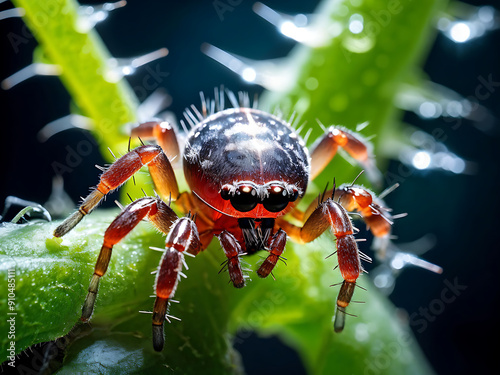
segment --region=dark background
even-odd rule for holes
[[[430,133],[437,128],[445,130],[441,138],[451,151],[474,163],[476,170],[474,175],[457,175],[436,171],[415,171],[408,176],[402,186],[387,198],[388,204],[398,212],[405,211],[410,215],[398,222],[395,231],[401,242],[412,241],[428,233],[433,233],[437,240],[436,246],[424,257],[444,268],[444,275],[436,275],[417,269],[406,269],[399,279],[390,299],[408,314],[422,316],[424,309],[435,309],[448,280],[466,287],[453,302],[448,303],[428,320],[426,330],[414,324],[415,336],[437,374],[460,374],[490,372],[496,364],[496,339],[500,333],[496,315],[499,305],[499,284],[496,277],[499,260],[498,234],[500,205],[499,198],[499,93],[497,87],[481,105],[489,109],[492,116],[488,121],[489,130],[485,131],[484,126],[465,119],[455,131],[442,119],[423,121],[413,114],[406,114],[404,120]],[[170,73],[161,84],[174,99],[170,108],[179,117],[186,106],[199,103],[199,92],[212,93],[213,88],[222,84],[233,90],[260,91],[258,87],[247,85],[232,73],[202,54],[200,48],[201,43],[208,42],[234,53],[256,59],[282,57],[295,45],[251,11],[251,2],[244,0],[220,20],[210,1],[195,1],[173,4],[156,3],[147,7],[131,0],[126,7],[111,14],[107,21],[96,27],[114,57],[136,56],[165,46],[170,50],[169,56],[159,61],[162,72]],[[80,141],[88,139],[83,130],[72,130],[59,134],[42,144],[36,140],[36,133],[46,124],[69,113],[70,98],[59,80],[53,77],[36,77],[5,92],[0,90],[1,120],[1,161],[0,208],[6,196],[12,195],[44,204],[50,195],[54,161],[64,163],[68,146],[75,148]],[[468,43],[457,45],[439,34],[423,68],[433,81],[449,87],[466,97],[474,95],[481,82],[480,77],[500,83],[500,34],[498,30]],[[295,355],[275,338],[261,339],[252,336],[239,345],[248,374],[264,374],[278,371],[296,374],[304,372]],[[1,55],[0,80],[30,64],[36,41],[25,32],[24,24],[19,18],[0,21],[1,35],[0,41]],[[65,188],[74,202],[87,193],[87,187],[96,183],[98,172],[93,165],[105,163],[96,149],[69,173],[64,174]],[[267,1],[267,5],[287,13],[310,12],[316,7],[314,3]],[[9,31],[21,35],[26,42],[14,49],[7,37]],[[128,79],[133,87],[140,86],[145,72],[144,68]],[[392,161],[388,170],[397,173],[399,161]],[[0,10],[7,9],[12,5],[0,3]],[[473,2],[478,5],[489,2]]]

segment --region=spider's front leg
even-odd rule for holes
[[[201,244],[197,228],[193,220],[188,217],[183,217],[174,222],[166,239],[166,248],[161,260],[155,282],[156,298],[153,310],[152,327],[153,346],[156,351],[162,351],[164,344],[164,331],[163,327],[170,298],[173,297],[177,286],[184,261],[183,251],[195,255],[201,250]]]
[[[129,205],[114,219],[105,232],[102,246],[95,266],[94,273],[89,286],[88,293],[82,308],[81,320],[85,322],[89,320],[93,312],[99,284],[100,278],[106,273],[111,257],[113,246],[123,239],[140,221],[147,217],[158,229],[164,233],[168,233],[171,225],[178,217],[171,208],[159,199],[155,198],[145,197],[137,200]]]
[[[338,203],[349,212],[358,212],[365,223],[375,237],[387,237],[391,235],[392,229],[393,219],[405,216],[405,214],[400,214],[395,217],[391,216],[391,209],[387,208],[384,202],[372,192],[361,186],[350,184],[346,184],[324,192],[320,197],[321,201],[327,197],[332,197],[333,200]],[[312,212],[316,209],[317,205],[313,202],[305,212],[304,216],[309,217]],[[387,191],[391,191],[398,187],[398,185],[394,185],[383,193],[385,196]]]
[[[157,192],[164,198],[171,197],[174,201],[179,195],[179,191],[175,175],[170,162],[160,146],[152,145],[144,145],[132,150],[118,159],[101,175],[100,180],[97,186],[84,200],[76,212],[71,215],[61,224],[54,230],[54,237],[60,237],[64,235],[77,225],[83,218],[95,208],[106,195],[120,186],[141,169],[144,165],[148,166],[152,178]]]
[[[176,134],[172,126],[167,121],[149,121],[141,124],[131,130],[131,137],[138,137],[144,140],[154,140],[163,150],[168,158],[172,161],[176,158],[175,162],[179,162],[178,156],[180,155],[179,146]]]
[[[326,229],[331,228],[336,238],[337,254],[340,272],[344,280],[338,295],[337,302],[337,311],[335,315],[334,328],[336,332],[342,331],[345,324],[345,319],[346,309],[350,302],[356,285],[356,281],[363,270],[360,260],[360,253],[355,239],[353,235],[353,227],[347,212],[341,205],[330,198],[318,205],[301,228],[294,225],[283,219],[279,220],[280,225],[291,238],[300,243],[308,243],[319,237]]]
[[[347,129],[335,126],[331,126],[324,135],[313,144],[311,154],[311,180],[318,176],[323,169],[327,166],[336,154],[339,147],[343,148],[347,153],[361,165],[366,172],[371,181],[378,184],[381,182],[381,174],[375,164],[371,148],[371,144],[359,135]]]

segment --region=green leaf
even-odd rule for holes
[[[277,278],[258,279],[253,272],[248,286],[241,290],[233,288],[226,273],[218,274],[224,255],[216,244],[194,258],[186,258],[189,269],[185,271],[187,278],[180,283],[175,298],[181,303],[172,305],[169,313],[181,319],[165,326],[166,344],[163,353],[155,353],[151,346],[151,316],[138,311],[151,311],[154,276],[150,273],[157,268],[161,253],[148,248],[164,246],[164,239],[147,223],[142,223],[115,248],[107,274],[102,279],[92,323],[94,331],[70,346],[62,373],[98,370],[101,366],[111,373],[124,373],[139,368],[157,373],[165,367],[184,373],[236,373],[241,370],[237,354],[232,347],[232,340],[242,340],[250,329],[265,335],[276,334],[292,347],[297,349],[311,374],[328,373],[332,370],[361,372],[370,364],[380,362],[385,366],[384,373],[430,373],[407,328],[399,323],[395,309],[378,294],[366,276],[360,282],[368,289],[355,291],[355,298],[367,302],[349,307],[349,312],[359,317],[348,317],[346,330],[340,334],[333,333],[332,321],[337,290],[328,286],[340,281],[340,276],[331,270],[335,264],[333,258],[323,259],[335,249],[329,234],[306,246],[291,246],[286,249],[287,265],[279,264],[274,273]],[[53,238],[52,233],[57,223],[35,223],[23,225],[4,224],[0,231],[2,246],[0,257],[2,285],[7,283],[8,270],[15,270],[16,351],[21,351],[34,344],[65,335],[78,320],[96,259],[102,243],[102,235],[118,211],[101,210],[86,217],[82,223],[62,239]],[[9,327],[2,322],[1,346],[6,347],[9,342],[6,331]],[[0,311],[7,311],[7,296],[1,295]],[[260,256],[252,256],[245,259],[254,267]],[[1,360],[7,359],[4,351]]]

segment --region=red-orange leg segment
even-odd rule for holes
[[[225,269],[226,265],[230,276],[231,281],[236,288],[241,288],[245,286],[245,281],[241,267],[239,256],[240,256],[242,252],[241,247],[234,235],[227,231],[222,231],[218,236],[220,243],[225,254],[227,258],[227,262],[224,262],[223,267],[221,271]]]
[[[337,200],[347,211],[356,211],[360,213],[364,221],[374,236],[379,237],[390,236],[392,223],[391,216],[388,209],[383,206],[383,202],[372,193],[360,186],[354,185],[345,185],[335,190],[334,199]]]
[[[354,238],[352,224],[347,212],[341,205],[329,198],[318,206],[307,219],[302,228],[300,228],[283,220],[279,220],[279,224],[291,238],[298,242],[305,243],[310,242],[320,236],[327,228],[331,228],[336,238],[337,255],[338,259],[339,269],[344,280],[344,283],[338,296],[334,327],[337,332],[343,329],[345,322],[345,309],[349,304],[353,294],[356,281],[360,274],[363,270],[360,261],[360,256],[357,244]]]
[[[341,205],[349,212],[359,212],[363,220],[372,233],[376,237],[385,237],[390,235],[392,230],[392,218],[388,209],[384,206],[383,202],[379,199],[370,191],[360,186],[351,184],[349,185],[343,185],[338,188],[327,191],[323,194],[323,198],[333,196],[333,200]],[[317,205],[314,201],[307,209],[304,217],[308,217],[315,209]]]
[[[117,188],[125,182],[145,165],[148,165],[156,189],[162,197],[176,199],[179,194],[177,182],[171,165],[168,159],[162,150],[160,146],[152,145],[145,145],[132,150],[117,160],[101,175],[99,184],[85,199],[76,212],[69,217],[55,229],[54,236],[59,237],[63,236],[78,224],[86,214],[90,213],[99,203],[103,199],[105,195]]]
[[[154,121],[142,123],[131,130],[131,137],[138,137],[144,140],[149,140],[147,139],[155,140],[161,147],[168,158],[174,164],[179,161],[180,152],[176,134],[174,129],[168,122]]]
[[[374,182],[380,182],[381,177],[380,172],[377,168],[374,162],[370,144],[359,135],[345,129],[333,126],[328,129],[326,134],[315,142],[312,147],[311,158],[311,179],[313,180],[330,162],[336,154],[340,146],[365,169],[370,179]]]
[[[161,259],[155,282],[156,298],[153,309],[152,324],[152,334],[154,351],[162,351],[164,344],[164,331],[163,326],[165,319],[170,298],[173,297],[177,286],[184,261],[183,251],[193,254],[197,254],[200,251],[201,245],[196,225],[189,217],[183,217],[174,222],[166,239],[166,248]]]
[[[114,219],[105,232],[104,237],[103,244],[96,263],[93,276],[90,283],[87,296],[82,309],[81,321],[88,321],[92,314],[98,290],[100,278],[106,273],[111,257],[113,246],[123,239],[141,220],[148,216],[154,225],[161,229],[169,226],[177,216],[165,203],[158,199],[149,197],[139,199],[128,206]]]
[[[286,233],[281,228],[273,237],[271,241],[270,246],[269,254],[257,271],[258,277],[264,278],[268,276],[273,270],[279,259],[283,260],[282,256],[286,243]]]

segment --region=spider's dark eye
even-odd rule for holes
[[[269,195],[263,202],[264,208],[271,212],[278,212],[283,210],[287,206],[291,199],[291,198],[286,190],[280,186],[271,186],[268,191]]]
[[[221,189],[220,194],[223,200],[229,200],[231,196],[230,195],[230,188],[227,186],[223,186]]]
[[[254,188],[249,186],[240,186],[235,192],[234,196],[230,197],[230,202],[235,209],[241,212],[246,212],[250,211],[255,208],[258,202],[257,194]]]

